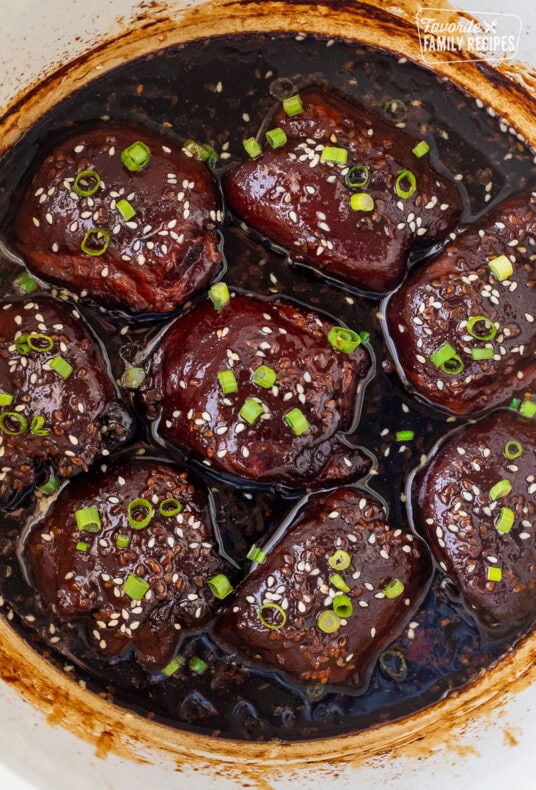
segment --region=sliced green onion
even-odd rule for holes
[[[400,596],[404,592],[405,586],[401,580],[397,578],[394,578],[387,584],[383,591],[386,598],[389,599],[394,599]]]
[[[369,341],[370,337],[370,333],[367,331],[360,331],[359,334],[361,341],[365,343]]]
[[[39,353],[45,353],[51,350],[54,345],[53,339],[47,335],[39,333],[29,333],[31,334],[18,336],[15,341],[15,346],[18,353],[22,355],[27,355],[31,350]]]
[[[49,361],[49,365],[50,369],[66,380],[70,377],[73,372],[73,367],[64,359],[60,356],[56,356]]]
[[[520,414],[530,419],[534,417],[536,413],[536,401],[526,398],[521,404],[519,411]]]
[[[87,231],[80,246],[82,251],[86,254],[93,257],[101,256],[107,251],[110,241],[110,233],[104,228],[98,227],[93,227]],[[99,246],[91,246],[90,242]]]
[[[352,189],[363,189],[368,183],[370,175],[370,172],[368,167],[364,165],[356,165],[351,167],[345,177],[345,185]]]
[[[160,504],[159,507],[159,513],[164,517],[172,517],[181,513],[183,509],[183,506],[180,501],[175,498],[165,498]]]
[[[262,155],[262,148],[254,137],[251,137],[243,141],[243,146],[250,158],[255,159]]]
[[[333,162],[339,164],[346,165],[348,158],[348,153],[347,149],[336,147],[325,146],[322,150],[320,158],[321,162]]]
[[[512,508],[504,507],[500,510],[498,518],[495,523],[495,527],[498,532],[502,534],[508,534],[511,530],[514,523],[515,518],[515,514]]]
[[[430,361],[437,367],[448,373],[461,371],[456,369],[456,363],[461,363],[461,369],[463,369],[463,363],[458,355],[457,356],[456,349],[448,342],[446,342],[436,351],[430,355]],[[448,368],[449,364],[452,368]]]
[[[73,189],[76,194],[81,197],[85,197],[90,196],[96,193],[101,183],[100,175],[94,170],[83,170],[77,174],[73,185]],[[93,181],[93,185],[84,186],[81,182],[90,182]]]
[[[233,592],[233,586],[225,574],[218,574],[210,579],[208,582],[208,586],[213,595],[217,598],[221,600],[225,598]]]
[[[132,219],[136,215],[136,211],[127,199],[122,199],[116,202],[116,207],[119,212],[124,220],[128,221]]]
[[[511,261],[504,255],[492,259],[487,263],[490,269],[498,281],[502,281],[510,277],[513,273],[513,267]]]
[[[124,594],[132,600],[141,601],[151,586],[142,578],[134,574],[130,574],[124,582],[123,589]]]
[[[230,302],[230,295],[228,287],[225,282],[219,282],[212,285],[209,291],[209,297],[217,311],[219,311]]]
[[[266,554],[259,548],[254,544],[253,544],[250,549],[247,555],[247,559],[248,559],[259,564],[265,563],[266,559]]]
[[[236,378],[234,372],[231,370],[218,371],[218,378],[220,386],[222,391],[225,395],[235,393],[238,391],[238,386]]]
[[[508,440],[504,447],[504,454],[507,459],[513,460],[519,457],[523,454],[523,447],[521,443],[517,440]]]
[[[48,335],[37,333],[31,333],[27,335],[20,335],[15,341],[15,346],[18,353],[22,355],[27,355],[31,351],[35,351],[39,353],[45,353],[51,350],[54,345],[53,339]]]
[[[133,529],[140,530],[144,529],[148,526],[152,519],[154,514],[154,508],[151,502],[144,498],[136,498],[129,503],[128,507],[127,516],[129,524]],[[139,511],[145,511],[145,515],[138,519],[136,515],[137,510],[139,515]]]
[[[283,99],[283,107],[288,117],[293,117],[302,114],[304,110],[300,95],[296,94],[288,98]]]
[[[208,665],[205,661],[198,657],[194,656],[189,660],[188,665],[192,671],[201,676],[207,669]]]
[[[15,436],[24,434],[28,429],[29,424],[27,419],[24,415],[17,412],[4,412],[0,414],[0,429],[6,434],[10,436]]]
[[[492,320],[485,316],[478,315],[476,316],[471,316],[467,322],[467,332],[473,337],[479,340],[486,341],[494,339],[494,338],[497,333],[497,325]],[[485,331],[479,333],[475,327],[478,323],[483,323],[485,326]]]
[[[508,495],[512,490],[512,486],[510,480],[505,479],[498,482],[490,489],[489,494],[491,500],[494,501]]]
[[[12,395],[0,390],[0,407],[10,406],[13,402],[14,399]]]
[[[77,551],[86,552],[88,551],[89,545],[87,542],[83,541],[78,541],[75,547]]]
[[[407,676],[408,669],[406,659],[401,652],[392,650],[388,650],[383,652],[379,659],[379,663],[382,670],[392,679],[396,681],[403,681]],[[394,662],[398,662],[398,666],[393,666]]]
[[[340,574],[336,573],[329,576],[330,584],[345,593],[350,591],[350,589]]]
[[[123,534],[119,534],[116,538],[116,546],[123,549],[129,547],[130,543],[130,537],[127,535]]]
[[[92,533],[98,533],[101,528],[101,518],[98,509],[94,505],[76,510],[74,515],[78,531],[84,531]]]
[[[121,160],[124,166],[131,172],[138,172],[148,165],[151,155],[149,147],[144,143],[140,141],[136,141],[121,152]]]
[[[317,618],[317,624],[320,630],[329,634],[334,633],[340,628],[341,622],[341,618],[333,611],[329,610],[325,610],[320,612]]]
[[[403,199],[407,199],[411,197],[416,190],[416,177],[412,172],[406,169],[398,171],[395,183],[395,190],[398,196]],[[409,185],[409,189],[404,189],[402,185],[405,180]]]
[[[15,339],[15,348],[18,354],[24,356],[28,355],[30,351],[30,346],[28,340],[28,335],[21,335]]]
[[[15,282],[18,287],[22,289],[25,293],[29,294],[33,292],[39,288],[38,283],[31,277],[25,272],[23,272],[16,278]]]
[[[430,150],[429,144],[425,140],[421,140],[412,150],[412,152],[416,158],[421,158],[427,154]]]
[[[251,425],[253,425],[265,411],[264,406],[254,399],[247,399],[240,410],[240,416]]]
[[[215,151],[211,146],[197,143],[196,141],[189,139],[183,144],[182,149],[186,154],[191,156],[200,161],[215,163],[217,159],[217,155]]]
[[[454,354],[454,356],[449,359],[441,365],[441,369],[444,373],[448,373],[451,377],[457,373],[461,373],[464,368],[465,367],[461,358],[458,354]]]
[[[471,355],[473,360],[476,361],[484,360],[493,358],[494,352],[493,348],[486,347],[484,348],[471,348]]]
[[[353,608],[352,603],[350,599],[347,595],[342,594],[336,596],[333,600],[333,610],[338,616],[342,618],[346,618],[350,617],[353,613]]]
[[[267,131],[265,136],[268,142],[273,149],[276,149],[284,146],[287,141],[287,137],[283,129],[277,126],[277,128]]]
[[[517,411],[519,407],[521,402],[520,399],[516,398],[512,398],[512,399],[508,407],[511,410]]]
[[[31,433],[37,436],[46,436],[50,434],[50,430],[43,427],[45,423],[45,419],[42,415],[37,415],[32,418],[30,430],[31,430]]]
[[[359,334],[352,330],[343,327],[335,326],[330,329],[327,338],[332,347],[344,353],[350,354],[359,346],[362,340]]]
[[[185,662],[184,658],[181,656],[177,656],[164,667],[160,672],[167,677],[173,676]]]
[[[138,389],[144,384],[146,376],[145,372],[142,368],[133,366],[126,370],[121,378],[121,383],[123,387],[133,390]]]
[[[396,432],[395,437],[397,441],[410,441],[414,439],[414,432],[410,430],[402,430],[404,431],[400,431]]]
[[[294,408],[284,414],[284,419],[287,425],[288,425],[297,437],[308,431],[310,427],[309,423],[306,417],[299,408]]]
[[[218,155],[215,149],[211,145],[207,144],[203,144],[203,148],[205,153],[205,157],[203,161],[210,167],[214,167],[218,160]]]
[[[487,580],[494,582],[500,582],[502,579],[502,570],[500,567],[492,566],[488,566],[486,569],[487,576]]]
[[[284,627],[287,619],[286,611],[279,605],[272,602],[262,604],[258,611],[258,618],[263,625],[269,629],[274,630],[279,630]],[[269,622],[264,616],[263,612],[267,614],[269,612],[273,622]],[[279,621],[278,623],[276,617]]]
[[[373,210],[375,205],[373,198],[369,194],[365,193],[353,193],[350,198],[350,206],[352,210],[356,211],[360,211],[369,212]]]
[[[336,570],[345,570],[350,566],[351,562],[351,557],[349,553],[344,550],[338,549],[328,559],[328,563],[330,567]]]
[[[276,372],[271,368],[265,365],[262,365],[254,371],[252,378],[252,382],[258,386],[267,389],[271,388],[275,384],[277,376]]]
[[[46,483],[39,487],[39,492],[45,496],[50,496],[57,491],[60,485],[60,479],[55,475],[51,475]]]

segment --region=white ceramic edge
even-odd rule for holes
[[[533,685],[513,697],[495,720],[476,719],[463,738],[463,750],[443,748],[425,759],[404,758],[376,760],[359,768],[340,766],[336,778],[316,765],[311,773],[275,771],[265,779],[276,790],[298,785],[303,789],[354,790],[357,781],[364,790],[379,790],[389,786],[401,790],[442,790],[499,787],[503,790],[513,790],[526,783],[534,768],[533,743],[536,733],[536,689]],[[120,790],[147,785],[162,790],[180,785],[181,790],[230,789],[244,784],[247,778],[215,779],[197,772],[182,770],[179,776],[172,762],[140,765],[110,755],[105,761],[96,757],[93,748],[62,729],[50,726],[43,715],[26,703],[7,685],[0,683],[0,789],[5,790],[72,790],[74,780],[77,790]],[[0,108],[5,108],[13,98],[42,77],[118,32],[145,7],[143,0],[53,0],[49,4],[38,0],[4,0],[0,3],[2,20],[2,47],[0,53]],[[522,32],[518,54],[519,59],[536,65],[536,5],[533,0],[513,0],[507,5],[501,0],[469,0],[460,4],[465,10],[516,13],[522,18]],[[203,0],[170,0],[167,4],[178,15],[183,8],[201,4]],[[505,738],[506,730],[515,740],[515,746]],[[434,7],[432,0],[423,7]],[[389,9],[397,12],[395,3]]]

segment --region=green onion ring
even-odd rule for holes
[[[180,501],[174,498],[170,497],[160,502],[159,509],[159,513],[164,517],[171,517],[179,514],[183,509],[183,507]]]
[[[24,434],[28,429],[29,424],[27,418],[23,415],[17,412],[4,412],[0,414],[0,429],[6,434],[10,436],[16,436]],[[8,423],[6,426],[6,421],[14,422],[19,424],[19,429],[14,429],[10,428]]]
[[[412,172],[406,169],[398,171],[395,183],[395,190],[398,196],[404,200],[410,198],[416,190],[416,177]],[[405,180],[410,184],[409,189],[404,190],[401,184]]]
[[[154,512],[154,508],[152,504],[149,500],[142,498],[138,498],[131,501],[128,506],[128,513],[127,517],[130,525],[133,529],[141,530],[147,527],[153,518]],[[134,512],[138,509],[143,509],[147,511],[146,516],[140,520],[137,520],[134,516]]]
[[[262,604],[258,611],[258,618],[263,625],[269,629],[274,630],[279,630],[283,628],[286,623],[287,617],[286,613],[281,606],[272,602]],[[267,610],[272,610],[281,616],[281,623],[268,623],[263,616],[263,611]]]
[[[76,194],[81,197],[85,197],[93,195],[98,190],[101,183],[101,179],[98,173],[94,170],[83,170],[77,174],[74,182],[73,189]],[[94,179],[95,185],[86,189],[80,186],[80,181],[85,179]]]

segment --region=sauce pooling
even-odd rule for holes
[[[313,83],[333,87],[418,134],[436,140],[439,158],[467,189],[466,218],[476,215],[511,192],[523,189],[535,174],[530,152],[472,99],[430,73],[378,51],[327,40],[247,36],[170,49],[125,66],[76,93],[47,116],[5,158],[0,171],[2,227],[9,227],[9,204],[14,191],[35,154],[67,123],[93,121],[104,115],[117,121],[161,127],[179,140],[184,135],[212,145],[219,153],[218,177],[232,158],[243,159],[242,139],[250,138],[273,105],[276,78],[291,76],[297,89]],[[22,634],[40,650],[53,650],[51,659],[64,667],[66,653],[75,658],[74,675],[94,690],[111,694],[115,701],[175,726],[229,737],[298,739],[347,733],[414,712],[473,679],[510,647],[519,634],[484,644],[470,616],[450,602],[438,572],[427,597],[400,637],[379,658],[367,692],[359,697],[347,686],[325,688],[284,679],[226,648],[214,638],[212,624],[187,638],[182,649],[185,660],[200,659],[207,667],[199,674],[192,666],[164,681],[146,674],[129,656],[114,664],[104,663],[78,628],[57,622],[51,626],[49,613],[24,580],[16,555],[17,535],[28,514],[22,510],[3,516],[0,534],[0,583],[5,613]],[[369,331],[379,368],[369,385],[356,440],[379,459],[368,485],[389,504],[389,522],[408,529],[402,492],[409,473],[456,421],[411,398],[399,382],[381,335],[375,299],[353,295],[295,270],[229,219],[223,229],[228,284],[261,294],[281,293],[329,313],[348,326]],[[207,476],[215,501],[215,510],[227,551],[246,568],[249,545],[268,537],[296,502],[269,491],[244,490]],[[117,378],[151,338],[143,323],[132,323],[125,337],[115,317],[81,305],[81,311],[105,341]],[[6,293],[16,293],[15,270],[6,263],[0,276]],[[140,423],[135,449],[150,443],[150,437]]]

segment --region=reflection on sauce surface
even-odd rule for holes
[[[530,153],[515,138],[501,130],[497,121],[449,84],[408,63],[400,63],[392,56],[339,42],[262,37],[242,37],[172,49],[128,65],[93,83],[55,109],[6,156],[1,169],[0,207],[4,216],[9,212],[11,194],[41,144],[51,143],[58,131],[71,122],[93,121],[104,114],[112,119],[165,127],[170,133],[210,142],[224,155],[219,165],[227,165],[228,155],[242,157],[241,140],[254,134],[262,118],[274,105],[268,87],[279,76],[291,76],[297,86],[326,83],[386,114],[401,111],[396,99],[404,102],[404,119],[394,116],[396,121],[434,135],[441,159],[452,172],[461,176],[471,202],[466,207],[467,217],[475,216],[506,195],[525,187],[534,168]],[[291,685],[221,649],[211,638],[211,630],[186,640],[184,656],[199,655],[210,666],[202,676],[180,675],[164,682],[151,680],[133,661],[125,660],[112,666],[101,664],[77,633],[56,623],[55,631],[22,577],[15,556],[15,538],[25,514],[18,512],[4,517],[0,539],[0,578],[5,612],[14,611],[13,623],[41,652],[52,647],[52,660],[64,664],[59,648],[78,665],[76,672],[91,688],[111,694],[115,701],[162,721],[194,731],[248,739],[299,739],[348,733],[416,711],[471,680],[508,650],[512,643],[483,643],[469,617],[451,604],[438,574],[427,599],[405,632],[386,652],[373,674],[368,692],[358,697],[343,687],[323,691],[316,686]],[[413,400],[401,387],[383,342],[377,315],[378,301],[330,286],[289,268],[281,257],[268,251],[229,222],[224,229],[228,283],[263,294],[284,293],[336,316],[350,326],[369,331],[378,364],[375,380],[369,384],[356,440],[378,457],[378,468],[369,485],[389,503],[391,520],[404,528],[407,524],[402,496],[407,475],[455,422]],[[212,481],[218,518],[228,552],[241,563],[250,545],[272,531],[294,502],[271,493],[246,492]],[[139,325],[126,341],[105,317],[85,307],[84,315],[101,330],[117,373],[121,373],[120,357],[131,358],[144,344],[146,329]],[[1,284],[7,293],[13,292],[15,269],[6,263]],[[396,431],[413,430],[416,438],[408,444],[395,442]]]

